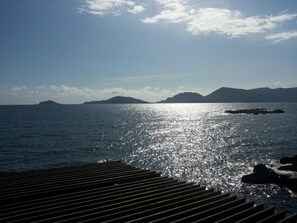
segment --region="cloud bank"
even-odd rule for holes
[[[136,14],[140,13],[140,12],[144,11],[144,7],[142,5],[138,5],[134,2],[136,1],[128,0],[85,0],[84,6],[78,10],[81,12],[85,12],[96,15],[101,16],[108,14],[119,15],[120,15],[123,10],[125,10],[131,13]]]
[[[61,85],[52,85],[48,87],[49,94],[59,98],[65,98],[63,99],[72,98],[79,98],[83,101],[98,100],[103,100],[108,99],[115,96],[125,96],[137,98],[147,101],[151,102],[155,102],[176,94],[182,92],[182,89],[179,88],[175,89],[159,89],[161,88],[147,86],[142,88],[126,88],[118,87],[104,88],[99,90],[86,88],[79,88],[71,86]]]
[[[158,5],[159,9],[155,15],[146,17],[140,20],[145,24],[153,24],[162,23],[175,24],[179,23],[185,25],[185,30],[195,36],[203,35],[211,33],[215,33],[221,35],[231,38],[246,36],[254,34],[264,34],[266,35],[265,39],[274,42],[279,42],[290,39],[296,38],[296,31],[278,33],[270,34],[274,31],[281,27],[282,24],[293,20],[297,17],[297,13],[290,13],[284,12],[277,15],[265,15],[245,16],[244,13],[239,10],[233,10],[226,8],[205,7],[203,8],[191,5],[189,0],[155,0],[154,2]],[[107,1],[101,0],[86,0],[82,11],[101,16],[103,15],[110,14],[119,15],[124,10],[136,14],[144,11],[144,7],[131,0],[111,0]]]
[[[105,100],[115,96],[124,96],[137,98],[143,100],[150,102],[155,102],[160,101],[177,94],[186,91],[200,92],[201,93],[205,92],[203,89],[197,88],[186,89],[183,87],[178,87],[170,89],[160,89],[162,88],[148,86],[136,88],[110,87],[110,88],[93,89],[86,87],[81,87],[62,85],[45,85],[30,87],[21,86],[20,89],[10,88],[7,97],[12,97],[9,103],[22,104],[34,103],[38,103],[42,101],[51,99],[61,103],[72,104],[82,103],[86,101],[101,100]],[[208,91],[205,93],[210,93]]]
[[[293,20],[297,17],[297,13],[293,14],[284,13],[273,16],[245,16],[240,10],[232,10],[224,8],[194,8],[187,4],[187,1],[183,0],[155,0],[161,5],[162,9],[157,15],[143,19],[142,22],[149,24],[160,23],[158,22],[173,23],[181,23],[185,25],[187,31],[194,35],[199,35],[211,33],[215,33],[225,35],[232,38],[236,37],[245,36],[250,34],[263,33],[267,31],[274,30],[282,23]]]
[[[26,86],[14,86],[11,90],[14,92],[18,92],[24,90],[28,89],[27,88]]]
[[[271,40],[276,43],[279,42],[295,38],[297,38],[297,31],[292,31],[290,32],[284,32],[270,35],[266,36],[266,39]]]

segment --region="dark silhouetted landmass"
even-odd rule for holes
[[[276,89],[264,88],[253,89],[249,90],[230,88],[229,88],[224,87],[217,90],[206,96],[205,97],[205,101],[208,102],[219,102],[223,103],[230,102],[297,102],[297,88],[280,88]]]
[[[269,168],[268,168],[263,164],[259,164],[254,167],[253,172],[253,173],[246,175],[242,176],[241,182],[245,183],[254,184],[277,184],[282,187],[284,186],[290,189],[296,193],[297,193],[297,178],[296,178],[292,175],[293,177],[287,174],[282,174],[276,173],[273,169]],[[283,171],[281,170],[290,171],[297,171],[297,155],[296,155],[292,157],[283,157],[280,159],[280,163],[283,164],[293,164],[279,167],[278,170]]]
[[[252,114],[256,115],[261,114],[270,114],[285,113],[284,111],[280,109],[268,110],[264,108],[257,108],[253,109],[247,109],[233,110],[229,110],[225,111],[225,113],[234,114]]]
[[[219,89],[206,96],[200,94],[195,92],[184,92],[168,98],[157,103],[234,103],[271,102],[297,102],[297,87],[293,88],[280,88],[276,89],[264,88],[250,89],[252,90],[239,89],[233,88],[223,87]],[[134,98],[130,97],[117,96],[106,100],[85,102],[82,104],[132,104],[149,103],[149,102]],[[53,101],[49,100],[38,103],[41,105],[58,105],[60,104]]]
[[[206,96],[205,97],[206,101],[209,102],[242,102],[253,101],[253,98],[255,98],[255,95],[251,95],[248,90],[222,87],[222,88],[219,89]]]
[[[44,105],[42,106],[47,105],[61,105],[61,104],[51,100],[46,100],[48,101],[43,101],[38,104],[39,105]]]
[[[127,97],[117,96],[112,98],[111,98],[107,100],[97,101],[93,101],[83,103],[85,104],[135,104],[148,103],[148,102],[141,100],[130,97]]]
[[[205,101],[204,96],[201,95],[197,93],[187,92],[183,93],[181,93],[176,95],[172,97],[170,97],[165,100],[158,102],[161,103],[200,103]]]
[[[219,89],[206,96],[203,96],[197,93],[193,93],[189,92],[181,93],[167,99],[159,102],[160,103],[231,103],[240,102],[244,103],[253,102],[297,102],[297,88],[277,88],[279,89],[261,88],[253,89],[249,90],[232,88],[223,87]]]

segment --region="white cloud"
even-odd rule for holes
[[[135,5],[133,8],[128,10],[130,13],[137,14],[145,10],[145,8],[143,6],[139,5]]]
[[[289,32],[284,32],[270,35],[266,36],[267,41],[268,40],[271,40],[276,43],[279,42],[295,38],[297,38],[297,31],[293,31]]]
[[[262,33],[268,30],[274,30],[279,24],[284,22],[289,21],[297,17],[297,14],[262,17],[258,16],[249,17],[245,17],[240,11],[233,11],[228,9],[210,8],[205,8],[197,10],[195,14],[191,15],[188,23],[187,24],[187,30],[193,34],[193,35],[197,35],[205,33],[213,32],[226,35],[230,37],[237,37],[247,35],[249,34]]]
[[[291,21],[297,17],[297,13],[291,13],[286,12],[276,15],[260,15],[248,16],[239,10],[232,10],[228,8],[204,7],[200,7],[188,0],[155,0],[159,8],[158,12],[155,15],[143,18],[141,21],[146,24],[166,23],[173,24],[179,23],[185,26],[185,30],[196,36],[205,34],[214,33],[226,36],[230,38],[239,37],[255,34],[263,34],[277,30],[285,22]],[[135,14],[139,13],[145,10],[144,5],[139,4],[137,0],[84,0],[84,5],[79,11],[101,16],[109,14],[118,15],[125,11]],[[265,37],[265,39],[278,42],[296,37],[296,32],[283,32],[285,33],[272,34]]]
[[[290,21],[297,17],[297,14],[291,14],[285,13],[274,16],[245,16],[241,11],[224,8],[199,8],[191,6],[184,0],[154,0],[163,8],[157,15],[143,19],[142,22],[149,24],[152,24],[160,22],[171,23],[180,23],[185,24],[187,31],[194,35],[198,35],[210,33],[216,33],[228,36],[229,37],[238,37],[248,35],[250,34],[263,33],[270,30],[274,30],[279,27],[279,25],[285,22]]]
[[[151,102],[155,102],[160,101],[177,94],[186,90],[178,88],[174,89],[161,89],[157,87],[146,86],[142,88],[126,88],[118,87],[106,88],[98,90],[94,89],[72,87],[64,85],[57,86],[52,84],[49,88],[52,92],[48,93],[53,98],[57,98],[61,101],[66,100],[76,101],[80,100],[82,102],[86,101],[99,100],[103,100],[108,99],[115,96],[125,96],[132,97]],[[187,89],[187,91],[194,91],[197,89]]]
[[[69,95],[73,95],[88,96],[91,92],[92,91],[88,88],[84,88],[82,89],[75,87],[71,87],[64,85],[57,86],[55,85],[48,86],[51,90],[59,92],[61,96],[62,95],[66,96]]]
[[[17,92],[28,89],[25,87],[27,86],[14,86],[12,89],[13,92]]]
[[[41,86],[36,86],[36,89],[39,90],[46,88],[46,85],[39,85]]]
[[[126,10],[134,14],[141,13],[144,9],[144,7],[140,5],[137,5],[134,1],[130,0],[85,0],[84,3],[85,3],[83,7],[78,10],[81,12],[85,12],[96,15],[101,16],[108,14],[119,15],[120,15],[122,10]]]
[[[142,20],[145,23],[151,23],[149,24],[160,22],[158,21],[163,21],[171,23],[177,23],[188,20],[188,14],[189,12],[187,8],[186,3],[184,0],[156,0],[156,2],[164,9],[157,15],[152,17],[148,17]]]

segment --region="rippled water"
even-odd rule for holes
[[[254,166],[259,163],[267,164],[276,169],[280,157],[297,155],[297,103],[286,104],[160,104],[138,105],[97,105],[41,106],[0,106],[0,171],[18,171],[47,168],[108,160],[122,160],[131,165],[160,172],[165,175],[226,191],[233,192],[242,196],[246,196],[259,202],[263,201],[270,205],[275,205],[280,209],[288,209],[292,211],[297,211],[297,198],[290,190],[273,185],[245,185],[240,182],[242,175],[251,173]],[[263,107],[270,109],[279,108],[285,110],[286,114],[254,115],[232,115],[223,113],[228,109],[258,108]]]

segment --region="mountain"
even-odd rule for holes
[[[46,106],[50,105],[52,106],[53,105],[61,105],[61,104],[51,100],[46,100],[48,101],[43,101],[38,104],[39,105],[48,105]]]
[[[267,88],[259,88],[247,90],[243,89],[230,88],[226,87],[223,87],[216,90],[207,96],[203,96],[198,93],[192,92],[184,92],[168,98],[157,103],[226,103],[241,102],[245,103],[254,102],[297,102],[297,87],[293,88],[279,88],[275,89]],[[86,102],[83,104],[129,104],[150,103],[145,101],[138,99],[130,97],[117,96],[111,98],[107,100]],[[39,105],[62,105],[51,100],[39,102]]]
[[[297,102],[297,88],[280,88],[276,89],[264,88],[257,88],[259,89],[255,89],[249,90],[255,94],[264,101],[267,102]]]
[[[250,90],[239,89],[223,87],[219,89],[206,96],[205,97],[206,101],[209,102],[251,102],[256,98],[255,95],[252,94],[248,91]]]
[[[161,103],[199,103],[204,102],[204,96],[201,95],[197,93],[188,92],[184,92],[176,95],[172,97],[166,98],[168,99],[158,102]]]
[[[197,93],[187,92],[181,93],[167,99],[159,102],[160,103],[213,103],[222,103],[243,102],[297,102],[297,87],[293,88],[277,88],[279,89],[261,88],[253,89],[249,90],[232,88],[223,87],[219,89],[206,96],[203,96]]]
[[[93,101],[83,103],[85,104],[135,104],[144,103],[148,103],[148,102],[141,100],[130,97],[127,97],[118,96],[111,98],[107,100],[97,101]]]
[[[217,90],[206,96],[205,97],[205,101],[208,102],[297,102],[297,88],[286,88],[288,89],[282,88],[275,89],[265,88],[260,88],[248,90],[223,87]]]

